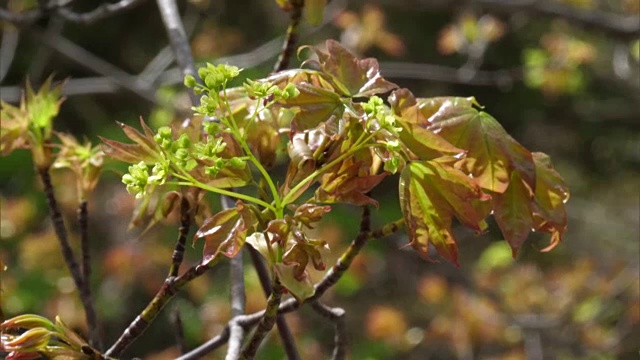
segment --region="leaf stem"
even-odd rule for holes
[[[219,188],[214,187],[200,182],[188,174],[186,174],[187,176],[174,173],[172,175],[187,181],[175,182],[175,184],[180,185],[184,185],[197,187],[202,189],[222,195],[240,199],[260,205],[273,211],[276,211],[273,205],[269,204],[264,201],[246,194],[239,193]]]

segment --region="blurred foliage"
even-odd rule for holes
[[[445,95],[475,96],[522,145],[549,153],[572,190],[572,200],[568,205],[569,225],[565,239],[553,253],[538,254],[540,237],[534,233],[514,261],[505,242],[495,242],[501,231],[491,222],[489,234],[477,237],[458,228],[463,266],[460,270],[444,263],[431,263],[401,249],[408,239],[398,236],[369,244],[346,275],[326,297],[326,303],[346,308],[352,359],[448,359],[453,358],[524,359],[541,350],[545,359],[637,359],[640,315],[640,290],[638,286],[638,260],[640,134],[639,130],[640,39],[616,39],[606,32],[560,19],[545,18],[523,12],[511,14],[493,13],[478,7],[441,6],[439,1],[349,2],[348,8],[332,13],[329,24],[301,35],[301,44],[316,44],[327,38],[340,38],[355,52],[381,59],[383,76],[385,61],[423,62],[460,68],[469,63],[485,71],[519,69],[521,73],[500,86],[470,86],[463,83],[387,77],[421,96]],[[30,311],[53,319],[57,313],[77,333],[85,333],[85,323],[72,281],[64,267],[41,193],[29,155],[21,150],[0,159],[0,258],[7,271],[0,273],[2,311],[5,318]],[[163,283],[174,242],[179,215],[175,212],[141,237],[126,228],[136,205],[118,179],[125,169],[109,162],[102,180],[89,198],[90,228],[93,235],[94,295],[108,342],[112,342]],[[287,19],[273,1],[224,1],[192,0],[180,5],[195,23],[191,43],[198,62],[250,51],[285,32]],[[55,127],[96,142],[98,135],[123,139],[113,119],[132,124],[142,115],[156,127],[182,121],[188,102],[183,86],[156,79],[158,104],[150,103],[129,90],[68,96]],[[43,20],[33,25],[37,31],[59,32],[91,53],[131,73],[139,73],[167,44],[154,2],[148,1],[128,12],[87,27],[53,19]],[[130,351],[146,359],[169,359],[177,355],[168,315],[173,307],[181,311],[188,345],[192,348],[220,332],[230,317],[225,264],[189,285]],[[37,89],[53,71],[58,79],[95,76],[78,62],[58,54],[25,28],[0,94],[8,97],[9,85],[22,85],[27,75]],[[308,309],[287,315],[303,359],[321,359],[329,356],[333,327]],[[357,232],[355,208],[337,206],[315,230],[331,249],[325,260],[330,265]],[[55,172],[54,185],[75,242],[76,187],[71,172]],[[640,12],[638,0],[598,1],[560,1],[581,11],[601,11],[637,16]],[[396,190],[392,184],[372,195],[381,201],[373,222],[379,225],[400,216]],[[247,312],[262,309],[266,302],[254,271],[247,271]],[[247,76],[266,76],[278,51],[262,60],[253,52]],[[283,358],[283,352],[275,335],[263,346],[262,359]],[[480,63],[469,62],[469,47],[483,41]],[[10,11],[36,7],[36,1],[8,1]],[[203,248],[188,249],[186,263],[196,262]],[[100,1],[78,2],[78,10],[92,10]],[[345,4],[336,0],[329,3],[329,12]],[[316,282],[323,274],[311,269],[310,275]],[[219,209],[217,197],[210,198],[212,209]],[[12,26],[2,23],[3,35]]]

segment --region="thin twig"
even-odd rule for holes
[[[173,50],[177,62],[182,72],[182,76],[191,75],[199,80],[195,67],[188,39],[181,20],[175,0],[157,0],[157,4],[160,11],[161,17],[166,29],[170,44]],[[196,107],[199,103],[199,99],[195,93],[189,92],[192,103]]]
[[[68,21],[85,25],[91,24],[119,13],[132,8],[146,0],[122,0],[116,3],[106,3],[102,4],[92,11],[84,13],[76,13],[64,7],[65,4],[60,5],[58,1],[52,1],[50,6],[27,11],[22,13],[14,13],[0,8],[0,20],[10,22],[22,26],[29,25],[51,14],[59,14]]]
[[[31,29],[30,33],[34,35],[48,46],[52,48],[69,59],[90,70],[110,78],[117,84],[135,93],[145,99],[153,103],[158,103],[155,95],[148,85],[139,81],[134,77],[115,66],[92,54],[83,48],[77,45],[65,38],[57,34],[45,33]]]
[[[103,348],[101,334],[94,305],[91,287],[91,265],[90,242],[88,228],[88,204],[87,200],[81,200],[77,212],[77,217],[80,230],[81,249],[82,259],[82,286],[80,289],[82,296],[89,305],[85,310],[90,342],[92,346],[100,350]]]
[[[274,280],[271,294],[268,299],[267,306],[261,319],[256,329],[243,349],[240,359],[245,360],[249,360],[254,358],[258,348],[275,323],[278,312],[278,309],[281,301],[283,288],[277,277]]]
[[[83,288],[83,280],[81,270],[68,240],[67,230],[55,196],[50,174],[48,168],[40,168],[38,172],[43,183],[44,187],[44,191],[47,199],[51,220],[53,224],[55,232],[60,244],[64,260],[74,281],[75,285],[79,291]],[[81,297],[83,305],[88,302],[84,299],[81,292]]]
[[[12,26],[7,25],[3,29],[0,50],[0,83],[4,79],[13,61],[18,43],[19,39],[19,30]]]
[[[278,59],[274,66],[273,71],[275,73],[285,70],[289,66],[290,59],[296,45],[301,17],[304,4],[304,0],[294,0],[290,2],[292,7],[290,18],[290,23],[287,29],[284,43]]]
[[[175,306],[172,316],[172,320],[176,341],[177,347],[180,354],[184,354],[188,352],[188,348],[186,343],[183,326],[182,320],[180,314],[179,308]]]
[[[58,206],[50,176],[49,168],[39,168],[38,172],[43,183],[51,218],[55,232],[60,244],[64,260],[69,270],[82,302],[89,330],[91,340],[93,344],[100,344],[97,318],[88,283],[89,279],[85,279],[68,240],[68,233],[62,215]],[[81,229],[81,236],[85,238],[87,225],[86,204],[83,212],[81,207],[78,213]]]
[[[332,322],[335,328],[334,347],[332,358],[334,360],[342,360],[346,358],[347,339],[346,326],[344,317],[345,313],[344,309],[336,307],[332,308],[317,301],[311,303],[312,308],[318,313]]]
[[[187,235],[191,225],[192,220],[191,211],[188,200],[182,195],[180,203],[180,218],[179,235],[172,256],[172,264],[169,271],[169,277],[178,277],[179,269],[183,261]]]
[[[276,319],[276,325],[288,360],[299,360],[300,356],[297,350],[293,336],[284,316],[279,314]],[[268,297],[271,293],[271,281],[268,269],[261,255],[257,250],[250,246],[247,248],[252,260],[255,269],[266,297]]]
[[[194,279],[200,276],[213,266],[213,262],[206,265],[194,265],[183,274],[178,277],[178,271],[183,259],[186,239],[192,220],[192,214],[189,203],[183,195],[181,202],[180,208],[181,218],[181,223],[179,229],[178,239],[172,257],[172,264],[166,279],[163,285],[154,297],[141,313],[136,317],[119,338],[106,353],[106,356],[116,357],[120,356],[125,349],[142,334],[165,306],[182,287]]]

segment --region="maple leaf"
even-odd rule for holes
[[[513,172],[509,186],[503,194],[494,194],[493,199],[494,216],[505,239],[511,246],[514,258],[519,249],[528,236],[532,229],[552,234],[550,245],[541,251],[548,251],[555,247],[561,240],[567,225],[567,215],[564,203],[569,199],[569,192],[564,181],[551,165],[549,157],[542,153],[532,153],[536,171],[536,187],[534,192],[520,177],[519,172]]]
[[[488,208],[484,203],[491,198],[482,192],[479,186],[462,172],[446,164],[434,161],[415,161],[408,164],[402,172],[399,185],[400,203],[404,217],[411,246],[423,257],[427,257],[430,243],[434,245],[440,255],[458,266],[457,242],[451,229],[452,221],[454,216],[465,225],[479,231],[483,231],[486,227],[484,219],[488,214]]]
[[[398,88],[397,85],[386,80],[380,74],[378,61],[374,58],[358,59],[338,42],[334,40],[327,40],[326,44],[327,52],[313,49],[319,60],[309,60],[305,63],[314,63],[318,65],[323,73],[329,75],[332,84],[341,95],[352,97],[367,97],[378,94],[385,93]]]
[[[475,108],[477,104],[473,98],[444,97],[423,99],[417,99],[406,89],[395,91],[390,99],[394,112],[403,118],[406,122],[418,125],[438,135],[448,141],[454,146],[467,151],[466,156],[459,158],[455,163],[455,167],[473,176],[474,180],[483,188],[493,192],[502,193],[507,189],[512,172],[517,170],[522,178],[531,188],[535,188],[535,168],[531,153],[511,137],[492,116]]]

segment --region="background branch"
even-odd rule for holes
[[[346,326],[344,317],[345,313],[344,309],[335,307],[333,308],[325,305],[317,301],[311,303],[312,308],[319,314],[328,319],[333,323],[335,328],[334,347],[332,358],[334,360],[340,360],[345,359],[346,355],[347,339]]]
[[[284,42],[282,49],[273,69],[274,73],[284,70],[288,67],[290,60],[292,54],[296,45],[301,17],[304,4],[304,0],[293,0],[291,3],[290,25],[288,26]]]
[[[20,26],[27,26],[43,18],[52,14],[58,14],[67,20],[76,23],[84,25],[88,25],[130,9],[146,0],[122,0],[116,3],[106,3],[102,4],[92,11],[84,13],[77,13],[70,10],[65,7],[68,2],[51,1],[49,5],[45,7],[27,11],[20,13],[14,13],[4,9],[0,8],[0,20],[10,22]]]

